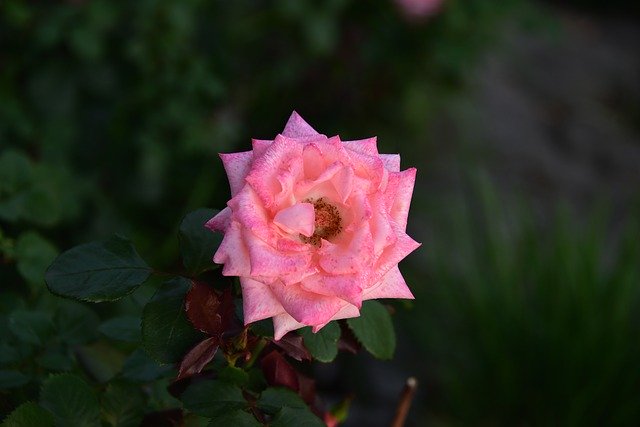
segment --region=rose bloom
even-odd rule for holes
[[[363,300],[382,298],[414,298],[396,264],[420,245],[405,233],[416,172],[415,167],[400,172],[400,155],[377,153],[376,138],[342,142],[338,136],[328,137],[317,132],[294,111],[282,133],[273,140],[252,140],[252,151],[220,155],[229,180],[232,197],[226,208],[205,224],[212,230],[224,232],[224,238],[213,258],[214,262],[224,265],[222,275],[238,276],[242,287],[245,324],[272,317],[276,341],[288,332],[309,325],[316,332],[332,320],[357,317]]]
[[[397,4],[408,17],[415,18],[423,18],[437,13],[441,8],[443,0],[395,0]]]

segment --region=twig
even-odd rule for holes
[[[408,378],[404,387],[397,407],[395,416],[392,422],[391,427],[403,427],[405,423],[409,410],[411,406],[414,395],[418,384],[415,377]]]

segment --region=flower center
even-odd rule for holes
[[[337,208],[326,201],[322,197],[316,200],[310,199],[303,200],[304,202],[313,204],[315,213],[315,227],[313,235],[309,237],[300,234],[300,239],[304,242],[319,247],[321,244],[321,239],[329,239],[339,234],[342,230],[341,221],[342,221]]]

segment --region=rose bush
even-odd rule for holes
[[[220,155],[229,180],[232,198],[224,209],[205,225],[212,230],[224,232],[224,238],[213,258],[215,263],[224,264],[223,275],[238,276],[242,287],[245,324],[273,317],[275,339],[279,339],[288,332],[309,325],[316,332],[332,320],[357,317],[363,300],[383,298],[414,298],[398,268],[398,263],[420,245],[406,234],[407,217],[415,180],[415,167],[400,172],[400,156],[396,154],[378,154],[376,137],[354,141],[341,141],[338,136],[328,137],[317,132],[294,111],[282,132],[272,140],[252,140],[252,151]]]

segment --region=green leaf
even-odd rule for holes
[[[0,365],[7,365],[16,362],[19,358],[19,354],[17,350],[12,346],[4,342],[0,342]]]
[[[240,410],[235,410],[225,413],[218,417],[214,417],[211,421],[208,426],[211,427],[227,426],[228,427],[260,427],[264,425],[258,422],[254,416],[244,411]]]
[[[326,424],[322,421],[307,408],[304,409],[287,407],[285,406],[277,413],[273,421],[270,425],[272,427],[289,427],[293,426],[298,427],[326,427]]]
[[[366,301],[363,305],[359,317],[347,319],[347,323],[360,343],[373,355],[377,358],[382,359],[391,359],[395,350],[396,340],[391,317],[386,308],[380,303],[376,301]]]
[[[206,271],[218,267],[213,263],[212,258],[222,239],[222,234],[218,233],[214,233],[210,230],[204,227],[204,224],[219,212],[216,210],[202,208],[188,214],[183,219],[180,226],[178,235],[180,244],[180,248],[185,268],[189,274],[196,275]]]
[[[248,383],[249,379],[249,374],[245,370],[232,366],[228,365],[218,372],[218,378],[223,381],[242,387]]]
[[[86,372],[94,379],[100,383],[105,383],[117,375],[122,369],[124,364],[125,356],[122,352],[103,341],[99,341],[89,345],[77,347],[75,351],[77,360]]]
[[[67,371],[71,370],[73,366],[73,362],[69,354],[68,354],[61,348],[54,348],[47,346],[45,353],[38,357],[37,360],[38,365],[50,371]]]
[[[52,376],[45,381],[42,387],[40,399],[42,406],[52,412],[55,420],[55,425],[59,427],[69,426],[80,427],[98,427],[100,426],[98,401],[95,396],[92,389],[80,378],[71,374],[62,374]]]
[[[306,404],[299,395],[290,389],[282,387],[267,388],[261,395],[256,405],[262,410],[270,414],[274,414],[285,406],[292,408],[303,409],[307,408]]]
[[[123,378],[135,382],[142,382],[144,383],[153,381],[169,372],[172,368],[169,366],[161,366],[142,349],[136,349],[125,361],[122,371]]]
[[[102,334],[111,339],[129,342],[139,342],[141,338],[141,318],[134,316],[122,316],[120,317],[112,318],[102,324],[98,329]]]
[[[143,346],[152,357],[162,363],[176,363],[202,338],[202,334],[195,330],[187,319],[184,306],[185,296],[191,285],[189,280],[182,278],[176,278],[163,283],[156,293],[145,307],[143,311],[142,326]]]
[[[299,332],[303,337],[305,346],[314,358],[322,362],[328,363],[334,360],[338,352],[338,348],[337,343],[341,334],[340,326],[335,322],[330,322],[318,332],[314,334],[309,326],[301,329]]]
[[[130,386],[119,384],[109,384],[101,400],[101,404],[103,417],[111,427],[134,427],[139,426],[144,416],[146,400],[142,390],[136,386]]]
[[[16,310],[9,316],[9,328],[14,335],[24,342],[36,345],[42,345],[48,338],[53,327],[51,320],[48,314],[36,311],[20,310]]]
[[[44,278],[44,274],[47,268],[58,253],[57,249],[48,241],[35,232],[30,231],[20,235],[16,243],[15,254],[17,261],[17,269],[22,276],[34,290],[43,288]]]
[[[25,187],[31,182],[32,172],[32,165],[30,159],[20,152],[13,150],[6,150],[0,157],[0,196],[3,193],[11,193]]]
[[[29,377],[25,375],[20,372],[11,370],[0,370],[0,390],[5,389],[17,388],[22,386],[26,384],[30,381]]]
[[[2,424],[2,427],[53,427],[54,421],[52,414],[35,403],[31,402],[25,402],[18,407],[6,418]]]
[[[222,381],[214,380],[205,380],[193,384],[188,387],[182,395],[180,399],[183,403],[186,409],[196,414],[208,417],[219,417],[231,411],[244,409],[247,405],[240,389],[236,386]]]
[[[54,318],[54,325],[58,332],[59,339],[64,342],[72,345],[88,343],[96,339],[97,335],[96,331],[98,327],[100,320],[97,314],[90,308],[78,302],[56,298],[58,306]]]
[[[150,275],[151,269],[137,253],[130,241],[117,235],[106,241],[89,243],[75,247],[61,254],[51,265],[46,272],[45,277],[46,282],[51,292],[63,296],[91,302],[114,301],[132,292],[143,283]]]

